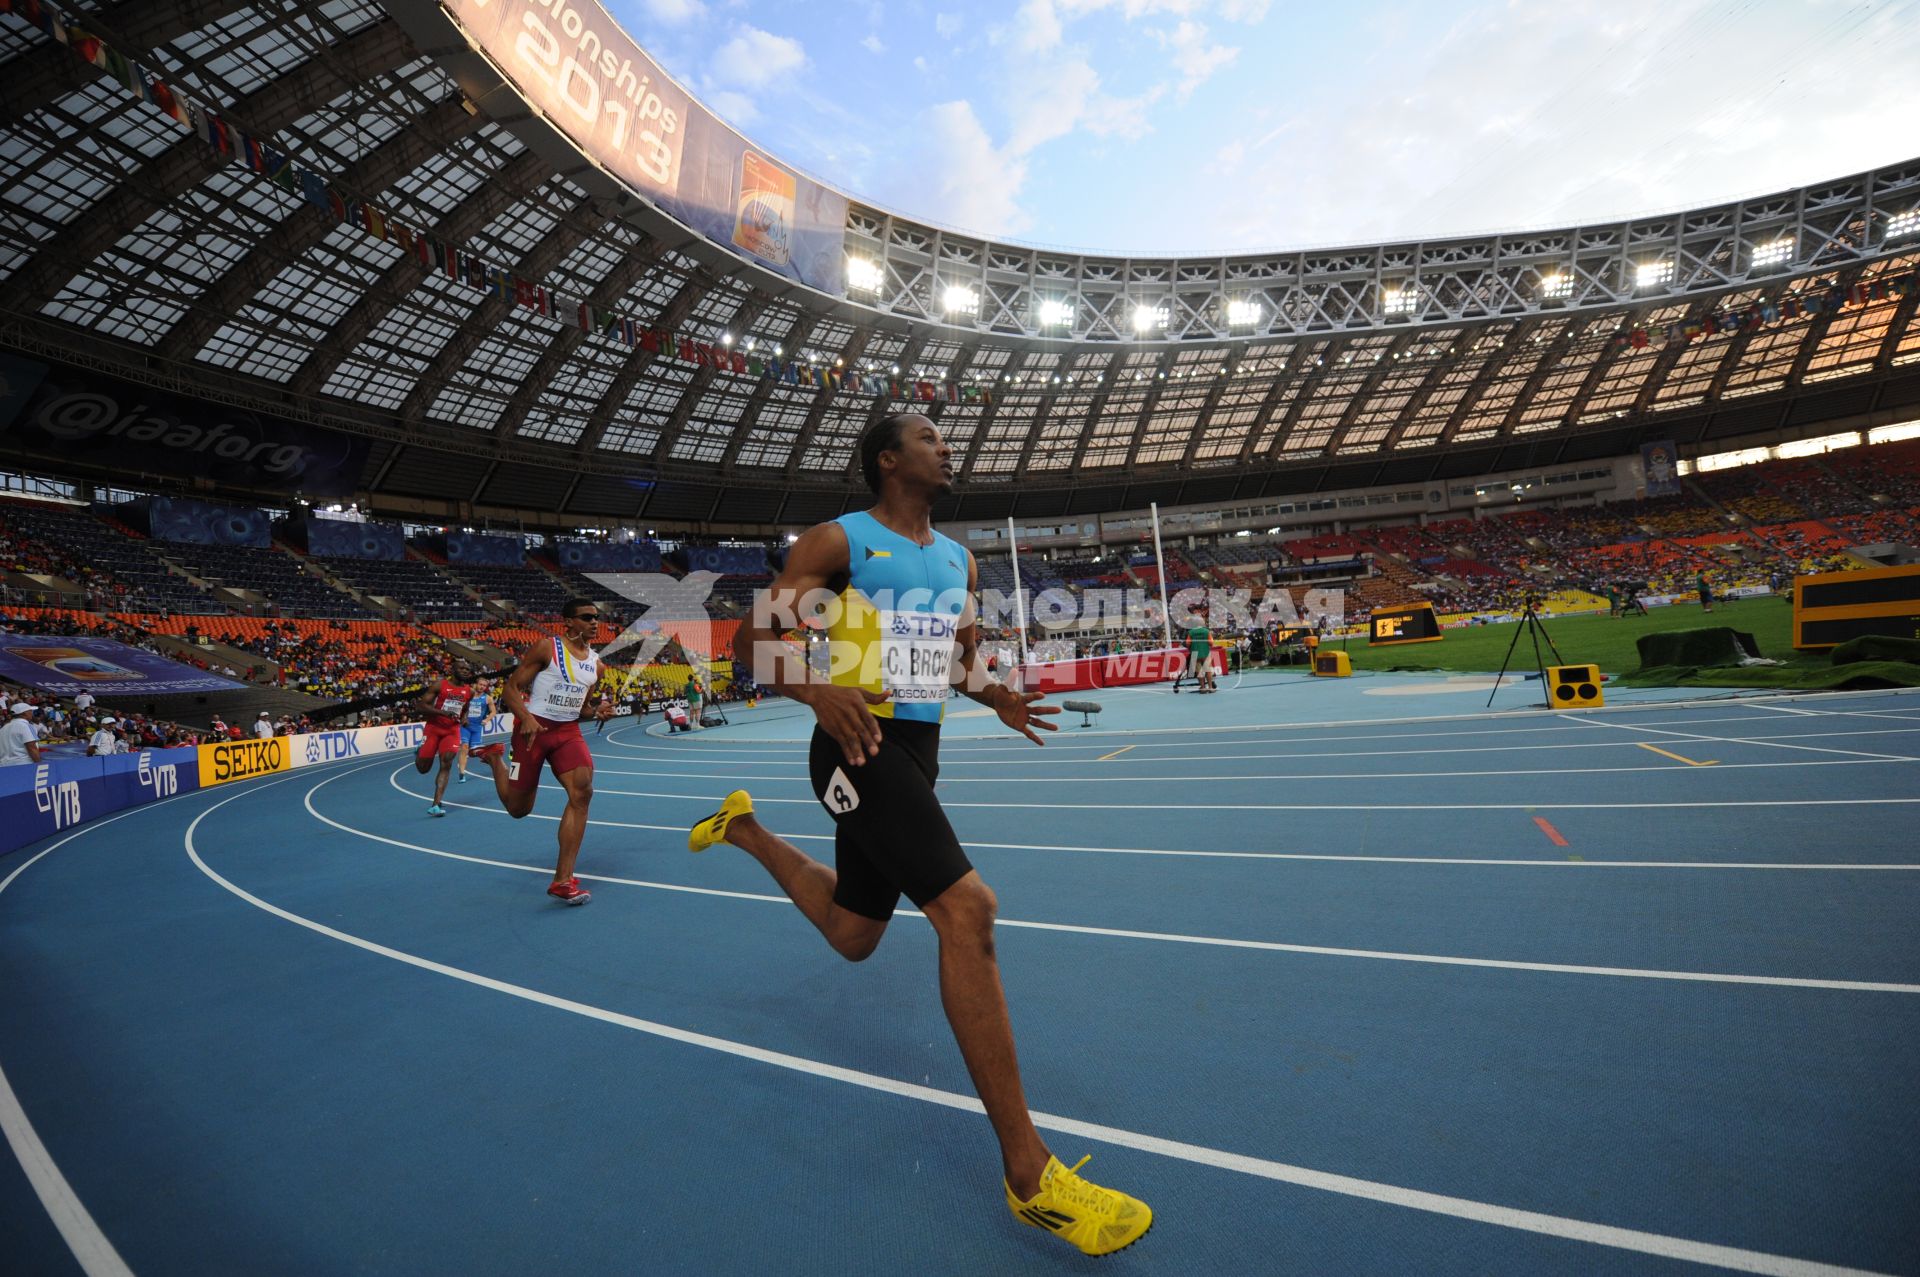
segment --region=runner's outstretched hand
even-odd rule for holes
[[[1036,716],[1058,714],[1061,709],[1057,706],[1038,704],[1045,693],[1037,692],[1013,692],[996,707],[996,712],[1003,723],[1024,735],[1038,745],[1045,744],[1034,732],[1033,727],[1048,731],[1056,731],[1059,725]]]

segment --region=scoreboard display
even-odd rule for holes
[[[1794,648],[1803,649],[1832,647],[1853,638],[1869,635],[1920,638],[1920,564],[1896,567],[1805,575],[1795,578],[1793,602]]]
[[[1395,607],[1373,612],[1370,621],[1369,646],[1380,646],[1439,641],[1443,636],[1431,603],[1421,603]]]

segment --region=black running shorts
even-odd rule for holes
[[[814,792],[835,821],[837,884],[833,901],[848,911],[880,921],[889,920],[902,893],[921,909],[973,869],[933,792],[937,774],[938,724],[881,719],[881,751],[858,767],[847,766],[844,750],[834,739],[816,727],[810,746],[809,769]]]

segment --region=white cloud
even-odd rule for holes
[[[1026,161],[1005,155],[995,147],[968,100],[940,103],[926,113],[924,166],[919,166],[919,178],[931,178],[931,189],[920,188],[915,204],[940,211],[936,220],[984,235],[999,236],[1017,234],[1028,222],[1017,202],[1017,193],[1026,180]]]
[[[1204,24],[1183,20],[1171,32],[1155,30],[1149,32],[1158,43],[1172,52],[1171,64],[1181,78],[1178,91],[1182,98],[1187,97],[1218,70],[1236,60],[1240,49],[1208,43],[1208,29]]]
[[[761,88],[778,80],[806,65],[806,55],[802,45],[791,37],[778,36],[752,26],[743,26],[733,38],[715,53],[709,71],[709,79],[713,84],[743,88]]]
[[[1041,53],[1058,45],[1062,37],[1062,26],[1054,8],[1053,0],[1025,0],[1009,25],[992,29],[989,39],[996,44],[1006,42],[1018,53]]]
[[[641,7],[646,16],[652,20],[667,25],[682,25],[705,14],[705,6],[698,0],[641,0]]]
[[[1235,250],[1457,235],[1510,227],[1565,225],[1696,206],[1841,176],[1911,156],[1920,89],[1912,77],[1858,75],[1860,64],[1911,65],[1920,55],[1920,32],[1886,13],[1823,41],[1811,38],[1831,22],[1718,24],[1707,0],[1678,2],[1654,21],[1623,23],[1609,0],[1565,0],[1557,6],[1490,5],[1467,12],[1438,41],[1415,32],[1384,40],[1335,90],[1289,105],[1296,114],[1227,132],[1192,170],[1209,181],[1174,182],[1158,221],[1181,227],[1178,244]],[[1744,69],[1734,76],[1701,79],[1699,59],[1710,50],[1716,64]]]
[[[958,14],[944,13],[937,13],[935,19],[935,28],[937,35],[943,39],[950,39],[961,30],[964,24],[962,16]]]
[[[870,33],[859,42],[871,53],[878,55],[885,53],[885,45],[876,34]]]
[[[745,127],[761,118],[757,105],[746,95],[730,90],[708,91],[702,98],[715,113],[736,127]]]
[[[924,74],[929,71],[929,65],[924,56],[916,55],[912,64],[916,70]]]
[[[1264,20],[1271,0],[1222,0],[1218,9],[1218,15],[1222,20],[1247,24],[1256,24]]]

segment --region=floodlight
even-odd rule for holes
[[[1230,326],[1243,327],[1256,326],[1260,321],[1262,309],[1259,303],[1246,298],[1236,298],[1228,301],[1226,308],[1227,318]]]
[[[1141,303],[1135,305],[1132,314],[1132,326],[1137,333],[1146,333],[1158,328],[1164,328],[1169,321],[1170,313],[1168,306]]]
[[[1418,298],[1417,288],[1411,284],[1404,285],[1390,285],[1383,287],[1381,299],[1382,311],[1384,315],[1412,315],[1416,309]]]
[[[1635,270],[1635,285],[1639,290],[1657,287],[1670,283],[1674,274],[1674,264],[1666,259],[1640,263]]]
[[[1044,327],[1057,327],[1071,324],[1074,312],[1072,305],[1062,300],[1054,299],[1044,299],[1039,302],[1038,311],[1038,323]]]
[[[849,290],[868,293],[878,293],[882,287],[885,279],[883,268],[872,259],[849,254],[846,260],[846,277]]]
[[[944,288],[942,294],[942,306],[947,313],[977,313],[979,305],[978,293],[970,286],[959,284],[951,284]]]
[[[1571,273],[1556,272],[1543,277],[1540,284],[1540,296],[1545,299],[1564,299],[1572,294],[1574,281]]]
[[[1752,266],[1756,268],[1778,265],[1788,262],[1792,257],[1794,245],[1790,237],[1781,237],[1769,243],[1755,246],[1752,253]]]
[[[1891,216],[1887,223],[1885,237],[1888,240],[1910,236],[1920,232],[1920,206],[1904,213]]]

